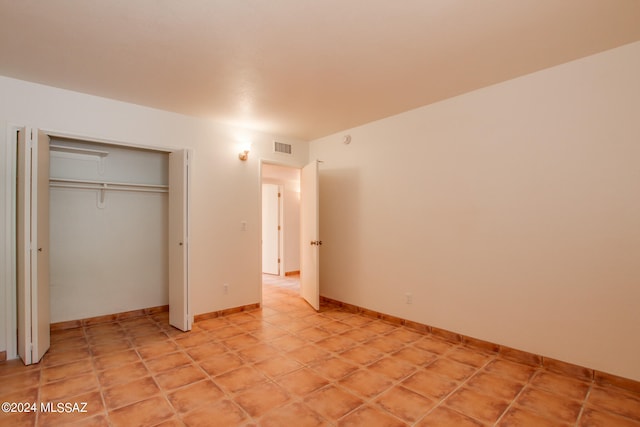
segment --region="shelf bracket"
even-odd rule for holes
[[[108,189],[106,183],[103,183],[98,193],[98,198],[97,207],[100,209],[104,209],[105,207],[106,190]]]

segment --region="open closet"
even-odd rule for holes
[[[183,331],[191,329],[192,317],[189,311],[188,284],[188,231],[189,159],[187,150],[168,150],[144,148],[81,139],[27,128],[19,130],[16,138],[17,148],[17,284],[18,352],[26,364],[38,362],[48,347],[48,330],[50,324],[169,305],[170,323]]]
[[[168,153],[52,137],[50,141],[50,278],[51,323],[94,317],[168,304]]]

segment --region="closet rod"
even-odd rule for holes
[[[145,184],[135,183],[115,182],[103,181],[81,180],[76,179],[56,178],[50,178],[50,183],[65,183],[76,184],[99,185],[104,185],[125,186],[129,187],[152,188],[160,188],[167,189],[169,185],[155,184]]]
[[[50,187],[63,188],[89,189],[94,190],[136,191],[141,192],[159,192],[161,193],[168,192],[168,185],[145,184],[114,182],[95,181],[87,180],[68,179],[56,178],[50,178]]]
[[[140,188],[128,187],[127,185],[121,184],[118,186],[108,185],[106,184],[102,186],[91,185],[73,184],[68,184],[54,183],[50,183],[50,187],[55,188],[64,188],[79,189],[117,191],[145,192],[160,193],[168,193],[168,188]]]

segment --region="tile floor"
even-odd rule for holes
[[[465,347],[378,320],[324,306],[318,314],[297,296],[295,279],[265,278],[263,309],[197,323],[190,333],[182,333],[168,326],[167,313],[52,333],[52,347],[41,363],[26,367],[15,361],[0,363],[0,402],[87,402],[86,413],[48,413],[0,414],[0,426],[66,425],[101,426],[339,426],[640,426],[640,395],[609,387],[604,387],[509,361],[477,349]]]

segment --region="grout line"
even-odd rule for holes
[[[96,358],[94,354],[91,346],[89,342],[88,333],[87,335],[86,325],[82,325],[81,328],[82,328],[83,336],[87,344],[91,360],[92,372],[98,384],[98,390],[103,407],[105,417],[110,426],[111,423],[108,412],[108,409],[105,398],[102,384],[99,379],[97,365],[96,367],[95,360]]]
[[[577,426],[579,425],[581,419],[593,388],[594,384],[595,384],[595,380],[592,380],[589,385],[589,388],[583,400],[578,416],[574,425]]]

